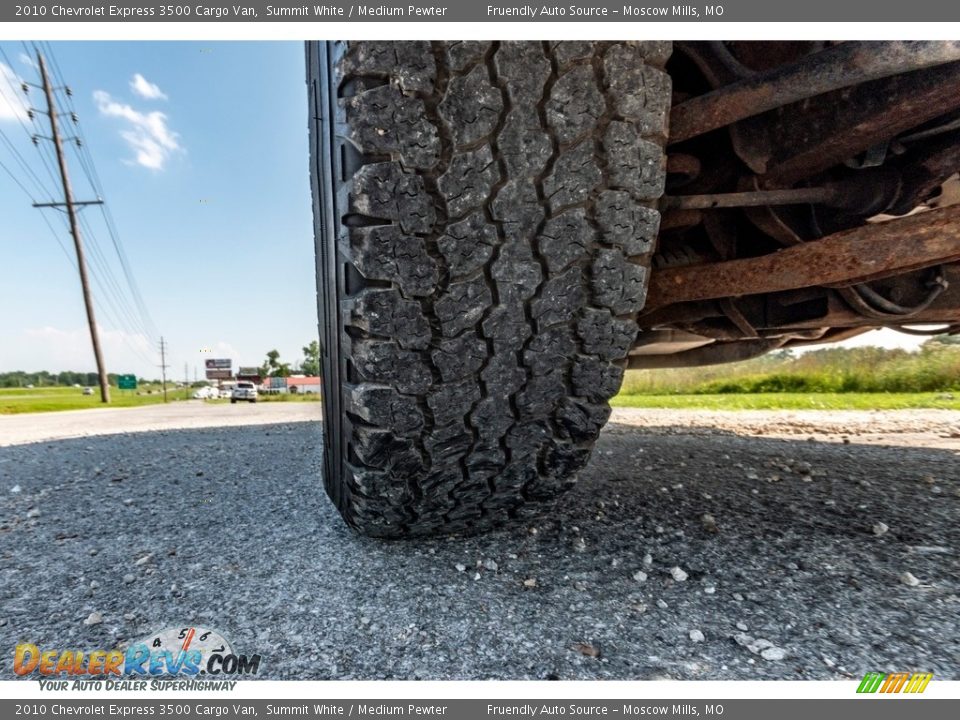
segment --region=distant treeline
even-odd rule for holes
[[[633,395],[770,393],[839,393],[892,392],[899,393],[960,391],[960,338],[941,336],[927,341],[917,352],[873,347],[849,348],[827,348],[798,355],[789,350],[775,352],[760,358],[732,364],[678,369],[628,371],[620,394]]]
[[[96,386],[99,382],[97,372],[77,372],[73,371],[53,372],[43,371],[35,372],[13,371],[0,373],[0,387],[7,388],[26,387],[31,385],[35,387],[68,386],[78,385],[85,386]],[[109,384],[116,386],[118,375],[111,373],[107,375]],[[147,381],[139,379],[140,384]]]

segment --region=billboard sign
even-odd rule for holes
[[[232,366],[232,359],[218,359],[212,358],[205,360],[205,366],[207,370],[218,369],[225,369],[229,370]]]
[[[230,369],[208,369],[206,371],[206,378],[209,380],[227,380],[232,378],[232,374]]]

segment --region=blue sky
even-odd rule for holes
[[[307,112],[302,43],[51,42],[53,56],[73,93],[72,99],[136,282],[153,323],[169,344],[170,375],[182,379],[185,364],[202,375],[204,357],[231,357],[235,366],[259,364],[268,350],[276,347],[287,362],[301,359],[301,347],[317,336],[307,135]],[[29,197],[0,168],[0,370],[92,370],[94,365],[76,271],[40,215],[46,213],[63,245],[72,253],[71,239],[57,210],[34,210]],[[108,291],[94,284],[108,370],[159,377],[156,337],[139,332],[139,320],[121,309],[112,286],[94,256],[89,263]],[[38,74],[20,42],[1,42],[0,92],[0,128],[48,190],[55,185],[19,119],[32,131],[34,124],[6,101],[19,101],[18,79],[37,82]],[[83,210],[95,243],[121,286],[125,281],[99,209]],[[67,154],[78,200],[95,197],[75,150]],[[37,196],[41,195],[7,146],[0,140],[0,160]],[[31,90],[27,101],[37,107],[42,101],[39,91]]]

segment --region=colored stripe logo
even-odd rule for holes
[[[917,694],[923,693],[933,676],[933,673],[908,673],[904,672],[887,674],[876,672],[867,672],[857,689],[857,693],[865,694],[880,693],[884,694],[901,693]]]

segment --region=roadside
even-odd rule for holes
[[[646,433],[657,434],[708,435],[733,434],[743,437],[764,437],[814,441],[960,450],[960,411],[931,409],[883,410],[709,410],[703,409],[615,408],[605,432],[630,432],[642,428]]]
[[[673,392],[664,394],[622,393],[611,399],[611,405],[618,407],[724,410],[878,410],[929,409],[960,410],[960,393],[946,392],[921,392],[899,393],[875,392],[864,393],[846,392],[794,392],[692,393]]]
[[[217,427],[230,427],[288,422],[320,421],[321,405],[315,402],[273,402],[250,404],[213,403],[197,400],[128,408],[106,408],[0,416],[0,447],[72,438],[182,429]]]
[[[615,433],[640,428],[651,434],[677,434],[704,435],[730,433],[745,437],[801,438],[835,442],[849,442],[960,450],[960,410],[880,410],[876,411],[764,410],[733,410],[634,408],[615,407],[605,433]],[[231,427],[296,422],[320,422],[322,406],[317,402],[275,402],[232,405],[228,402],[190,401],[133,408],[116,408],[0,416],[0,447],[80,437],[211,427]]]

